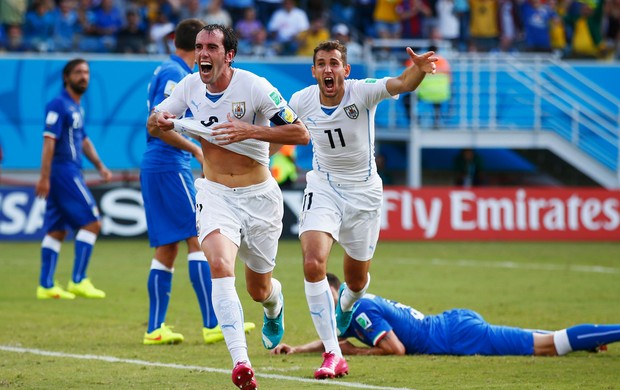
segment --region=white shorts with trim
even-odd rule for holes
[[[212,231],[218,230],[238,246],[238,256],[250,269],[261,274],[270,272],[274,269],[279,239],[282,231],[283,205],[282,193],[275,179],[270,178],[264,182],[246,187],[231,188],[205,179],[199,179],[195,180],[197,211],[196,215],[198,236],[200,244]]]
[[[308,231],[320,231],[328,233],[341,245],[348,255],[357,260],[364,261],[372,259],[379,236],[381,224],[381,211],[383,191],[382,181],[378,175],[373,176],[369,181],[361,183],[340,183],[332,181],[313,171],[306,174],[307,185],[304,194],[300,219],[299,236]]]

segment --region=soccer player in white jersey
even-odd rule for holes
[[[235,286],[234,266],[237,255],[245,264],[245,278],[247,291],[254,301],[261,303],[264,309],[263,345],[270,350],[280,342],[284,331],[283,313],[284,302],[280,283],[272,277],[279,238],[282,230],[283,203],[282,194],[268,167],[270,151],[277,151],[282,144],[308,144],[309,132],[277,90],[265,79],[242,69],[232,67],[237,48],[237,40],[234,30],[220,25],[207,25],[196,35],[195,58],[200,71],[184,78],[164,101],[157,105],[147,124],[150,133],[173,130],[178,118],[189,108],[195,120],[181,119],[186,125],[201,128],[210,135],[199,138],[204,158],[203,167],[204,179],[195,180],[199,242],[210,264],[212,277],[212,299],[215,311],[233,362],[232,381],[239,389],[255,389],[257,384],[247,351],[247,344],[243,327],[244,319],[243,312]]]
[[[382,195],[382,182],[377,172],[374,155],[374,118],[377,105],[382,100],[415,90],[427,73],[434,73],[436,57],[432,51],[419,56],[410,48],[406,48],[413,65],[405,69],[400,76],[380,79],[347,80],[351,69],[347,61],[346,47],[336,40],[319,43],[314,51],[312,73],[318,83],[293,94],[290,105],[308,127],[313,145],[313,170],[307,174],[307,182],[302,205],[299,234],[302,248],[306,297],[315,328],[324,345],[323,364],[313,373],[316,379],[334,378],[348,374],[348,366],[339,347],[337,336],[348,328],[355,303],[364,295],[370,282],[369,268],[379,236]],[[327,278],[327,262],[334,240],[344,248],[344,270],[345,282],[340,289],[335,311]]]

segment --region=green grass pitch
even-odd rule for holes
[[[148,313],[146,282],[153,252],[145,240],[98,240],[89,269],[89,278],[109,295],[104,300],[38,301],[35,297],[39,271],[39,243],[0,242],[0,388],[49,389],[221,389],[234,388],[230,379],[232,362],[224,343],[207,346],[202,343],[200,314],[188,276],[184,246],[177,261],[167,322],[185,336],[185,342],[175,346],[145,346],[141,344]],[[476,310],[492,323],[544,329],[559,329],[579,323],[620,323],[620,243],[528,243],[380,242],[371,267],[372,280],[370,292],[406,303],[427,314],[434,314],[450,308],[463,307]],[[620,389],[620,344],[610,345],[608,352],[596,353],[580,352],[557,358],[527,357],[457,357],[451,356],[349,357],[350,375],[344,378],[319,382],[312,379],[312,372],[322,363],[319,355],[273,356],[263,348],[260,340],[261,306],[251,301],[245,290],[242,267],[237,263],[237,284],[247,320],[255,322],[258,328],[248,335],[249,352],[261,389],[378,388],[444,389]],[[304,343],[316,338],[304,295],[301,255],[298,241],[281,241],[275,276],[282,282],[286,301],[284,341],[290,344]],[[63,244],[56,276],[65,285],[71,274],[73,242]],[[342,277],[342,250],[335,244],[328,269]]]

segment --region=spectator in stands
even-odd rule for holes
[[[235,30],[239,38],[239,54],[244,55],[263,56],[267,54],[266,44],[267,34],[265,29],[261,22],[257,18],[255,9],[252,7],[245,8],[244,18],[237,23],[235,27]]]
[[[273,42],[276,53],[280,55],[295,55],[297,51],[298,45],[296,38],[301,32],[309,29],[310,25],[306,12],[295,5],[295,0],[283,0],[282,7],[275,12],[270,20],[267,28],[268,36]]]
[[[329,13],[330,11],[330,20],[333,25],[339,24],[341,23],[345,25],[352,26],[355,24],[355,0],[332,0],[331,3]]]
[[[459,27],[458,50],[462,52],[468,50],[470,36],[469,32],[470,26],[470,11],[469,4],[468,0],[454,0],[454,10],[455,14],[459,21]]]
[[[345,45],[347,49],[347,59],[348,63],[362,62],[363,56],[363,48],[356,40],[352,39],[349,28],[344,24],[340,23],[335,25],[332,29],[332,39],[337,40],[341,43]]]
[[[376,36],[374,25],[374,20],[373,13],[374,15],[375,4],[376,0],[354,0],[355,13],[354,16],[354,22],[355,30],[360,32],[363,36],[368,38]]]
[[[59,0],[58,7],[54,12],[54,16],[53,39],[55,51],[67,52],[71,52],[75,50],[80,30],[80,25],[77,10],[77,0]]]
[[[552,20],[550,28],[550,38],[552,50],[562,56],[565,55],[568,47],[567,42],[567,33],[564,22],[564,17],[566,14],[566,1],[560,0],[549,0],[548,3],[558,16],[558,18]]]
[[[203,15],[202,20],[207,24],[217,24],[222,25],[228,27],[232,27],[232,19],[230,15],[227,10],[222,7],[223,3],[223,0],[212,0],[208,6],[206,10],[206,14]]]
[[[23,29],[24,39],[29,50],[40,52],[54,51],[52,38],[54,27],[54,3],[49,0],[34,0],[30,8],[26,14]]]
[[[6,31],[6,43],[5,47],[8,52],[23,52],[28,51],[28,47],[24,40],[23,33],[21,25],[8,25]]]
[[[436,72],[434,76],[425,78],[418,87],[416,91],[420,102],[432,104],[433,109],[433,128],[438,129],[441,124],[441,117],[442,107],[451,99],[451,86],[452,78],[450,65],[447,59],[441,55],[437,53],[438,49],[435,45],[429,47],[428,51],[433,51],[438,59],[435,63],[436,67]],[[405,65],[410,66],[410,62]],[[410,110],[406,113],[410,115]]]
[[[230,16],[232,21],[230,26],[236,26],[238,22],[244,18],[246,8],[254,8],[254,0],[224,0],[223,3],[224,7],[228,12]]]
[[[175,28],[175,24],[169,20],[168,15],[163,12],[159,12],[157,21],[151,24],[149,32],[149,37],[153,47],[150,51],[157,54],[170,54],[174,52],[173,32]]]
[[[483,162],[481,157],[471,148],[465,148],[459,152],[454,161],[455,181],[455,185],[467,188],[483,185],[483,179],[482,175],[483,167]]]
[[[605,0],[582,0],[572,2],[568,9],[566,17],[566,22],[572,31],[571,52],[570,56],[576,58],[597,58],[601,53],[602,33],[603,11]]]
[[[402,31],[400,36],[404,39],[418,39],[425,38],[425,33],[424,28],[426,19],[431,17],[433,13],[428,0],[405,0],[395,9],[400,17]]]
[[[82,12],[81,17],[81,23],[84,34],[80,41],[79,47],[83,51],[104,53],[113,52],[116,48],[116,38],[118,32],[123,26],[124,21],[120,9],[114,4],[114,0],[101,0],[100,6],[92,7],[92,2],[88,0],[83,0],[80,8]]]
[[[470,0],[470,51],[476,51],[487,52],[498,47],[500,33],[498,21],[498,4],[497,0]]]
[[[148,35],[146,31],[141,28],[140,16],[137,10],[133,9],[129,9],[126,13],[126,25],[118,32],[116,51],[118,53],[130,53],[143,54],[145,53],[149,43]]]
[[[519,16],[519,6],[518,2],[523,0],[500,0],[498,5],[500,37],[499,44],[499,49],[504,52],[512,52],[517,50],[518,42],[516,42],[520,39],[522,27],[521,19]]]
[[[179,20],[189,19],[194,18],[201,19],[203,14],[206,13],[206,7],[203,7],[200,0],[186,0],[183,7],[179,8]]]
[[[435,7],[435,12],[437,21],[436,28],[436,32],[439,39],[451,41],[452,47],[457,48],[460,34],[460,22],[456,12],[455,11],[455,7],[454,0],[437,0]]]
[[[521,16],[524,28],[525,36],[525,50],[535,52],[552,52],[551,39],[551,27],[554,21],[559,20],[558,16],[552,8],[548,4],[544,4],[541,0],[528,0],[521,4]]]
[[[384,39],[400,39],[402,31],[401,18],[403,11],[401,7],[403,0],[376,0],[375,8],[373,13],[375,33],[377,38]],[[404,0],[416,2],[417,0]]]
[[[606,41],[605,45],[609,54],[609,57],[613,58],[620,59],[620,0],[611,0],[606,3],[605,8],[606,27],[605,36]]]
[[[255,0],[256,11],[258,20],[265,26],[269,26],[268,25],[274,14],[277,10],[281,8],[283,4],[283,0]]]
[[[309,29],[301,32],[297,35],[297,45],[298,43],[297,56],[303,56],[312,57],[314,53],[314,48],[322,41],[329,40],[330,36],[329,30],[325,26],[325,21],[323,17],[319,17],[311,21]]]

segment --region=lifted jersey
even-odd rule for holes
[[[337,107],[326,107],[320,104],[320,93],[318,85],[314,85],[297,92],[291,97],[290,106],[299,116],[309,130],[313,146],[313,169],[321,173],[330,180],[341,181],[365,181],[377,173],[374,157],[375,123],[376,105],[383,100],[391,97],[386,87],[387,78],[379,79],[345,80],[345,93],[341,102]]]
[[[235,69],[229,87],[220,94],[212,94],[219,98],[211,100],[207,95],[207,90],[198,73],[186,77],[177,85],[170,97],[156,107],[156,111],[166,111],[179,117],[189,108],[195,120],[199,121],[207,128],[227,121],[227,114],[247,123],[262,126],[269,126],[270,120],[279,115],[288,123],[288,117],[295,117],[277,89],[270,84],[266,79],[241,69]],[[249,155],[245,153],[239,153],[254,159],[265,166],[269,165],[269,143],[253,139],[237,142],[241,145],[247,145],[247,150],[258,150],[257,155]]]

